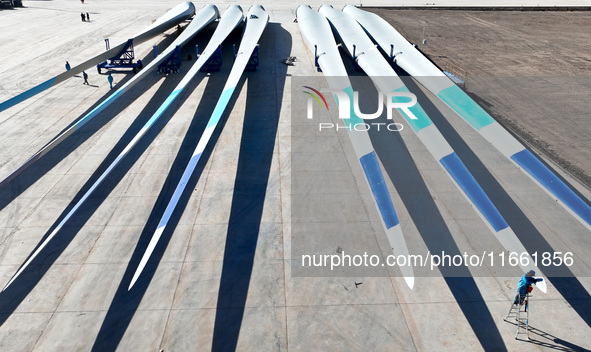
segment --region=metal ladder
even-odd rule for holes
[[[518,291],[514,298],[510,309],[504,320],[508,322],[510,317],[514,317],[517,324],[517,328],[515,336],[515,339],[518,339],[518,335],[525,334],[529,340],[529,325],[530,297],[532,297],[529,292],[524,295],[520,295]]]

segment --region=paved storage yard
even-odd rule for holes
[[[292,254],[292,172],[299,171],[292,163],[292,138],[298,116],[292,116],[292,89],[297,77],[310,76],[316,87],[326,85],[294,22],[296,2],[270,2],[264,5],[272,18],[260,42],[260,66],[256,72],[246,73],[225,114],[223,128],[216,131],[182,200],[144,274],[130,292],[128,284],[217,101],[231,67],[231,44],[240,41],[240,29],[223,45],[224,63],[219,73],[200,73],[170,112],[164,115],[10,288],[0,294],[0,351],[187,351],[220,350],[262,351],[281,350],[429,351],[488,350],[591,350],[591,241],[590,232],[439,100],[411,82],[407,84],[530,252],[573,252],[573,266],[547,269],[548,294],[534,290],[530,318],[530,341],[514,340],[515,325],[504,321],[521,271],[488,266],[464,269],[465,277],[442,277],[437,269],[428,277],[417,277],[412,291],[394,267],[381,276],[353,276],[342,270],[332,277],[297,277],[291,273],[301,260]],[[589,188],[591,131],[587,123],[590,79],[589,12],[527,12],[388,10],[372,8],[393,23],[410,41],[419,42],[426,26],[426,52],[442,67],[447,58],[469,73],[467,89],[478,101],[535,150],[547,153],[543,159],[586,199],[591,199]],[[182,73],[166,77],[154,73],[0,190],[0,286],[5,284],[169,95],[195,58],[193,48],[184,48]],[[66,60],[73,65],[104,51],[104,38],[117,45],[149,25],[179,1],[52,1],[25,1],[24,8],[0,9],[0,103],[62,72]],[[371,134],[411,253],[504,253],[501,245],[414,134],[408,127],[400,133]],[[54,137],[110,94],[107,77],[89,68],[89,86],[78,76],[0,113],[0,180],[7,176]],[[346,215],[355,212],[355,232],[350,237],[324,234],[331,253],[352,247],[385,256],[392,254],[346,134],[334,131],[331,135],[332,165],[357,188],[332,187],[325,199]],[[154,44],[161,50],[176,37],[175,28],[135,48],[137,57],[150,61]],[[216,26],[210,26],[194,41],[201,49]],[[131,74],[116,73],[115,86],[123,84]],[[294,67],[280,63],[287,56],[298,57]],[[79,12],[89,12],[91,21],[82,23]],[[215,3],[222,14],[231,2]],[[467,5],[466,1],[451,1],[439,5]],[[551,94],[560,87],[560,101]],[[542,84],[530,76],[543,76]],[[246,13],[250,3],[240,3]]]

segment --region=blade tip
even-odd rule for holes
[[[404,277],[404,278],[406,282],[406,283],[411,290],[414,288],[414,277]]]
[[[138,277],[137,272],[132,279],[128,287],[128,292],[130,291],[136,282]]]

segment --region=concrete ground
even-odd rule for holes
[[[530,351],[591,349],[588,337],[591,330],[591,244],[588,230],[439,101],[409,80],[408,85],[530,252],[573,252],[575,264],[569,268],[547,268],[548,294],[533,291],[530,340],[514,340],[515,325],[502,319],[508,310],[520,272],[488,265],[464,270],[464,277],[443,277],[438,273],[418,277],[411,291],[394,267],[384,275],[358,276],[343,271],[332,277],[304,277],[292,275],[300,260],[291,252],[297,228],[292,222],[293,171],[303,171],[293,164],[294,138],[298,116],[292,116],[293,77],[310,77],[318,87],[325,83],[293,20],[297,3],[284,2],[264,4],[272,18],[260,42],[260,67],[242,80],[216,133],[196,170],[173,218],[142,277],[131,291],[127,290],[131,277],[213,109],[231,66],[231,43],[239,42],[240,30],[224,45],[224,64],[220,73],[200,74],[176,104],[140,142],[10,288],[0,294],[0,349],[4,351],[181,351],[224,350],[259,351],[281,350],[430,351],[487,350]],[[115,158],[180,81],[182,74],[165,77],[153,74],[0,191],[0,283],[4,286],[28,256]],[[0,102],[60,73],[66,60],[73,64],[103,51],[105,37],[118,44],[139,31],[178,2],[170,1],[78,1],[25,1],[25,8],[0,11],[1,42],[0,61]],[[411,253],[503,253],[503,248],[408,127],[400,133],[371,134]],[[4,178],[53,138],[110,93],[107,78],[90,69],[88,87],[77,76],[0,114],[0,178]],[[353,215],[358,230],[347,237],[314,228],[330,250],[353,247],[387,256],[391,251],[346,135],[338,131],[325,140],[335,169],[352,188],[334,187],[309,205],[330,215],[329,205]],[[172,31],[136,47],[136,56],[150,59],[153,44],[162,48],[175,37]],[[589,158],[577,159],[589,146],[572,144],[563,157],[589,164]],[[587,200],[591,194],[581,183],[547,160]],[[214,28],[205,30],[195,41],[202,47]],[[554,143],[556,136],[531,130],[547,143]],[[299,58],[295,66],[285,66],[280,61],[290,55]],[[79,12],[90,12],[91,23],[81,22]],[[114,83],[121,84],[130,76],[117,73]],[[230,2],[216,4],[222,13]],[[184,60],[184,73],[193,61]],[[193,49],[184,49],[184,59]],[[569,41],[571,31],[562,34]]]

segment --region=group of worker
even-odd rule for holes
[[[82,71],[82,76],[84,80],[83,84],[88,85],[89,85],[88,80],[88,74],[84,71]],[[109,83],[111,90],[113,87],[113,80],[114,80],[111,74],[112,73],[108,73],[107,79]],[[66,61],[65,66],[65,67],[68,72],[71,68],[71,66],[68,61]]]
[[[90,22],[90,18],[89,13],[81,13],[81,18],[83,22]]]

